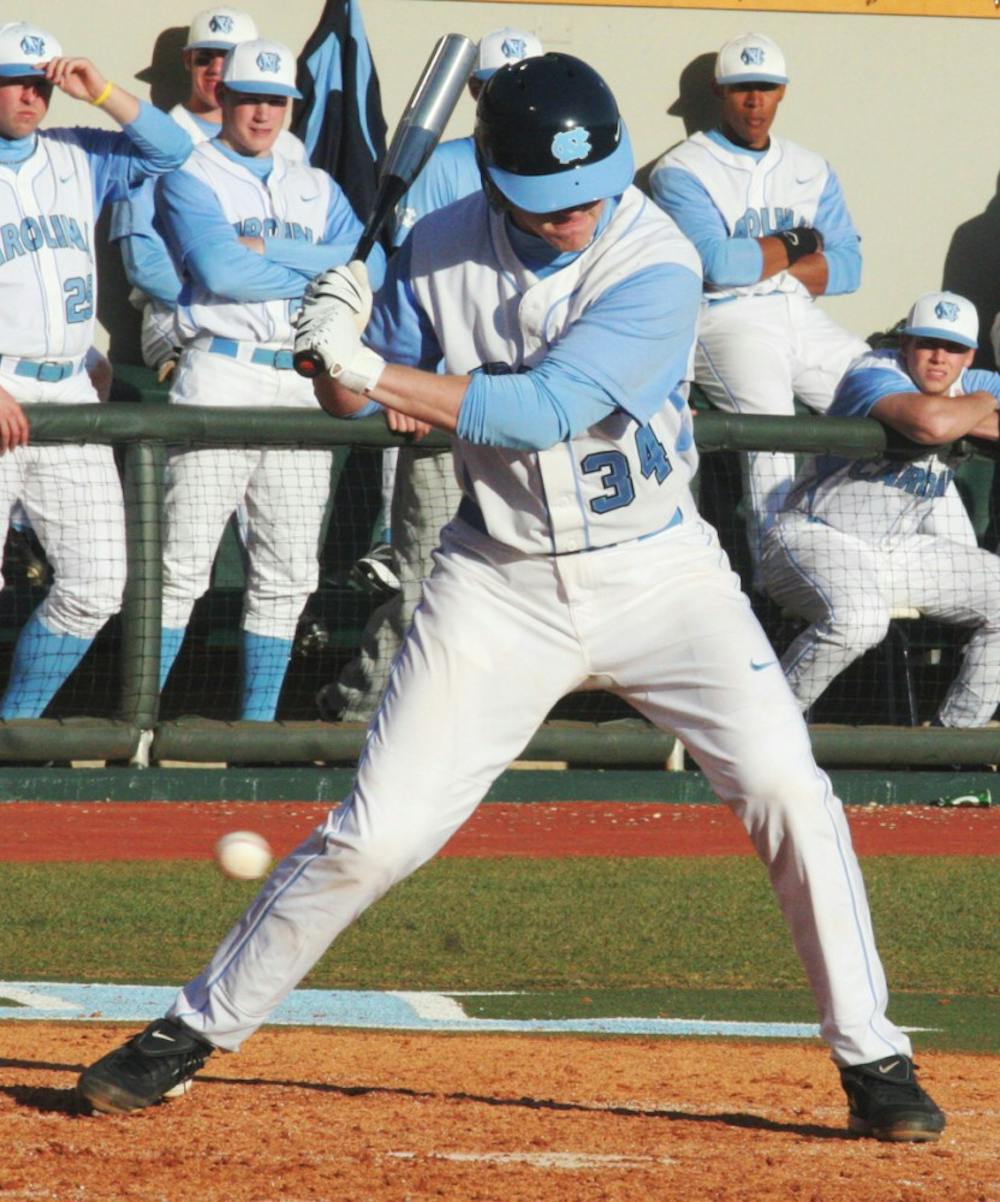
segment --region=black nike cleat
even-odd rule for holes
[[[77,1084],[77,1093],[96,1110],[105,1113],[125,1113],[155,1104],[168,1095],[184,1092],[183,1087],[203,1065],[215,1048],[176,1020],[163,1018],[155,1021],[121,1047],[102,1057],[82,1073]]]
[[[937,1140],[946,1124],[945,1115],[917,1082],[912,1059],[902,1055],[895,1055],[877,1061],[840,1069],[841,1081],[849,1102],[849,1128],[852,1133],[892,1142],[927,1142]]]

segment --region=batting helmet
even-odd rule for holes
[[[581,60],[568,54],[553,52],[501,67],[486,84],[477,104],[475,138],[480,168],[488,184],[492,184],[510,203],[529,212],[542,213],[570,208],[620,194],[631,183],[635,168],[631,145],[614,97],[601,75]]]

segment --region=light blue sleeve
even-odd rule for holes
[[[918,395],[919,389],[908,378],[893,370],[874,367],[863,367],[845,374],[838,387],[833,402],[828,412],[829,416],[845,417],[850,416],[866,417],[877,402],[885,396],[911,392]]]
[[[651,266],[625,279],[603,294],[553,347],[539,365],[525,374],[497,376],[473,375],[459,414],[458,435],[472,442],[528,450],[543,450],[587,429],[618,408],[643,423],[660,410],[686,374],[701,302],[701,280],[687,268],[672,264]]]
[[[961,382],[964,393],[970,393],[978,391],[985,391],[1000,399],[1000,373],[983,369],[967,369],[963,374]]]
[[[421,218],[478,190],[482,184],[471,139],[455,139],[438,146],[410,188],[397,205],[397,220],[393,235],[393,246],[398,247],[404,242],[412,227]]]
[[[140,111],[135,121],[123,126],[121,133],[81,128],[73,131],[79,144],[88,156],[94,184],[95,207],[99,211],[105,200],[126,200],[130,190],[147,178],[176,170],[188,158],[193,145],[189,136],[170,116],[144,101],[140,101]]]
[[[174,259],[202,287],[226,300],[248,302],[301,297],[307,284],[304,276],[268,259],[241,244],[233,226],[226,218],[213,192],[189,172],[176,170],[159,181],[156,192],[157,215]]]
[[[332,190],[322,242],[314,243],[302,239],[268,238],[265,242],[265,254],[266,258],[302,275],[308,280],[328,269],[349,262],[362,232],[362,226],[342,191],[336,185]],[[376,243],[366,261],[370,284],[375,291],[380,287],[385,275],[386,258],[383,248]]]
[[[860,237],[854,225],[847,207],[839,181],[831,167],[828,178],[817,207],[815,226],[823,235],[823,252],[827,262],[829,275],[825,295],[833,295],[850,293],[857,290],[861,283],[862,263],[860,248]]]
[[[391,362],[437,372],[442,356],[442,350],[428,316],[417,301],[410,283],[411,254],[412,244],[409,240],[390,258],[383,285],[375,299],[372,318],[365,333],[365,342]]]
[[[733,287],[757,283],[763,269],[763,253],[756,238],[730,236],[721,214],[700,182],[689,171],[674,167],[663,167],[654,171],[650,179],[650,189],[655,202],[670,215],[682,231],[696,247],[702,260],[706,281],[717,287]]]
[[[147,295],[168,304],[175,304],[182,284],[164,242],[153,226],[155,212],[155,181],[148,178],[130,192],[129,200],[115,202],[109,239],[118,242],[126,275],[132,285],[139,288]]]

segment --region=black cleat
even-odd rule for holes
[[[945,1115],[917,1082],[912,1059],[902,1055],[895,1055],[877,1061],[840,1069],[841,1081],[849,1102],[849,1128],[852,1133],[892,1142],[927,1142],[937,1140],[946,1123]]]
[[[176,1020],[164,1018],[155,1021],[121,1047],[102,1057],[82,1073],[77,1084],[77,1093],[96,1110],[105,1113],[125,1113],[155,1104],[169,1094],[174,1096],[185,1091],[181,1088],[203,1065],[215,1048]]]

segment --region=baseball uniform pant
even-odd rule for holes
[[[238,506],[245,501],[248,524],[246,535],[248,571],[243,620],[244,629],[266,637],[292,639],[305,602],[318,584],[318,540],[330,481],[331,456],[328,452],[260,448],[252,449],[198,450],[170,456],[165,504],[168,518],[164,551],[163,626],[173,628],[186,626],[195,601],[208,589],[215,552],[226,525]]]
[[[801,708],[808,708],[846,666],[885,638],[893,607],[916,607],[925,617],[972,628],[958,673],[937,714],[942,725],[959,727],[978,726],[991,720],[1000,702],[1000,559],[976,547],[920,533],[902,536],[883,547],[797,515],[785,514],[773,527],[765,543],[763,574],[768,593],[779,604],[812,623],[791,644],[782,656],[782,667]]]
[[[695,357],[695,381],[715,407],[730,413],[792,416],[796,397],[812,409],[823,414],[829,407],[842,374],[853,360],[870,349],[864,341],[836,324],[810,299],[798,294],[775,293],[764,296],[742,297],[702,306]],[[748,543],[755,568],[759,565],[763,536],[782,507],[796,470],[793,453],[748,452],[742,458]]]
[[[424,579],[431,573],[433,552],[439,544],[442,526],[451,519],[462,496],[455,477],[452,454],[447,450],[424,451],[401,447],[397,458],[391,509],[390,532],[401,586],[399,592],[372,613],[363,632],[358,656],[344,667],[336,686],[342,705],[340,720],[365,723],[371,719],[382,696],[393,663],[421,597]]]
[[[126,574],[124,507],[120,479],[110,446],[96,445],[27,445],[0,457],[0,511],[8,521],[17,508],[29,521],[54,571],[53,585],[35,613],[49,631],[79,639],[92,639],[111,616],[120,609]],[[59,382],[42,382],[0,370],[0,384],[21,403],[97,403],[98,398],[84,370]]]
[[[170,1013],[223,1049],[237,1049],[313,966],[336,936],[398,881],[427,861],[471,815],[493,781],[521,751],[561,695],[586,684],[609,688],[660,727],[677,733],[719,794],[741,820],[767,870],[816,997],[823,1033],[840,1065],[909,1052],[909,1040],[885,1016],[887,996],[861,877],[841,804],[813,759],[806,728],[769,645],[710,527],[695,517],[652,539],[560,557],[527,557],[502,548],[457,521],[451,524],[367,738],[350,797],[295,851],[281,862],[200,976],[180,992]]]

